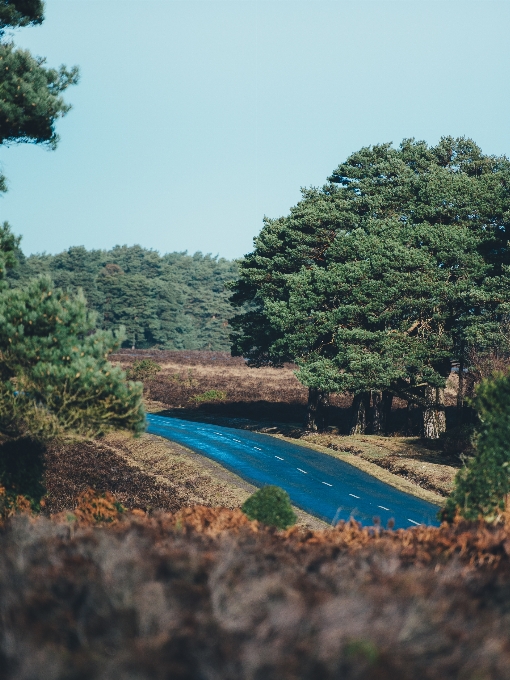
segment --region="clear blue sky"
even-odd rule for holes
[[[9,194],[0,199],[1,219],[9,219],[16,233],[22,233],[24,252],[58,252],[75,244],[98,249],[136,243],[164,252],[180,250],[209,252],[233,259],[250,251],[264,215],[278,217],[299,200],[301,186],[321,185],[334,168],[353,151],[365,145],[414,137],[434,143],[444,134],[471,136],[486,153],[510,155],[510,74],[510,1],[401,0],[388,1],[256,0],[48,0],[44,26],[16,31],[15,42],[49,58],[48,65],[80,65],[82,82],[67,93],[74,108],[57,126],[62,140],[55,153],[27,144],[0,150],[0,161],[10,184]]]

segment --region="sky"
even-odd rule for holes
[[[21,234],[24,253],[58,253],[72,246],[107,249],[117,244],[137,244],[163,252],[181,251],[210,253],[231,259],[250,252],[264,216],[284,216],[299,200],[301,187],[322,185],[333,170],[353,152],[364,146],[412,137],[434,144],[444,135],[472,137],[485,153],[510,156],[510,80],[510,0],[261,0],[46,0],[46,19],[44,25],[14,32],[15,43],[47,58],[48,66],[80,65],[81,83],[65,93],[74,109],[56,125],[62,141],[54,152],[31,144],[0,148],[0,164],[9,181],[9,192],[0,199],[0,219],[9,221],[15,233]]]

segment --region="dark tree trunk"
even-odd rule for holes
[[[327,427],[329,404],[329,392],[317,388],[309,387],[307,411],[304,426],[306,430],[315,431],[322,431]]]
[[[370,392],[363,392],[354,396],[352,407],[352,414],[350,432],[351,435],[356,434],[362,434],[366,433],[368,427],[370,403]]]
[[[428,386],[425,389],[425,398],[428,404],[423,410],[423,437],[426,439],[438,439],[446,430],[446,417],[444,393],[444,388]]]
[[[389,391],[374,391],[372,394],[373,412],[372,423],[372,432],[375,434],[387,434],[389,425],[393,396]]]
[[[457,402],[457,423],[460,425],[463,421],[464,399],[464,361],[462,358],[459,363],[458,383]]]
[[[408,400],[406,411],[406,433],[408,436],[412,436],[422,432],[423,418],[420,413],[421,419],[420,417],[421,422],[418,426],[416,420],[417,422],[416,414],[417,406],[412,402]]]

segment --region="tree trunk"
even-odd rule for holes
[[[464,396],[464,361],[462,358],[459,363],[458,383],[457,402],[457,424],[462,424],[463,418]]]
[[[413,436],[417,434],[417,430],[421,435],[423,428],[423,419],[421,416],[421,422],[418,428],[416,425],[416,412],[417,406],[412,402],[408,400],[406,411],[406,432],[407,436]]]
[[[325,429],[327,425],[329,402],[329,392],[317,388],[309,387],[307,411],[304,426],[306,430],[315,431],[321,431]]]
[[[372,432],[375,434],[385,434],[388,432],[389,420],[393,399],[393,395],[387,391],[374,391],[372,394],[373,412],[372,425]]]
[[[367,431],[370,402],[370,392],[363,392],[354,396],[352,407],[352,415],[350,433],[351,435],[356,434],[363,434]]]
[[[423,411],[423,435],[425,439],[438,439],[442,433],[446,432],[446,418],[444,394],[444,388],[427,386],[425,389],[425,397],[428,405]]]

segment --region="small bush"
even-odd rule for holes
[[[130,368],[126,371],[127,378],[131,380],[144,382],[153,378],[161,371],[161,367],[158,363],[148,357],[147,359],[135,360]]]
[[[292,508],[288,493],[281,488],[276,486],[266,486],[256,492],[246,500],[241,509],[247,516],[250,520],[257,520],[269,526],[275,527],[279,529],[285,529],[295,524],[297,518]]]
[[[80,521],[87,524],[104,523],[110,523],[118,521],[125,510],[124,506],[109,492],[99,493],[90,488],[80,494],[77,500],[77,504],[73,515]]]
[[[20,513],[25,513],[30,514],[34,512],[32,500],[23,495],[16,495],[12,492],[8,492],[4,487],[0,486],[0,521],[8,518]],[[39,505],[39,509],[44,503],[44,499]]]
[[[210,401],[224,401],[228,395],[225,391],[212,389],[205,392],[201,394],[190,397],[190,401],[198,403]]]

